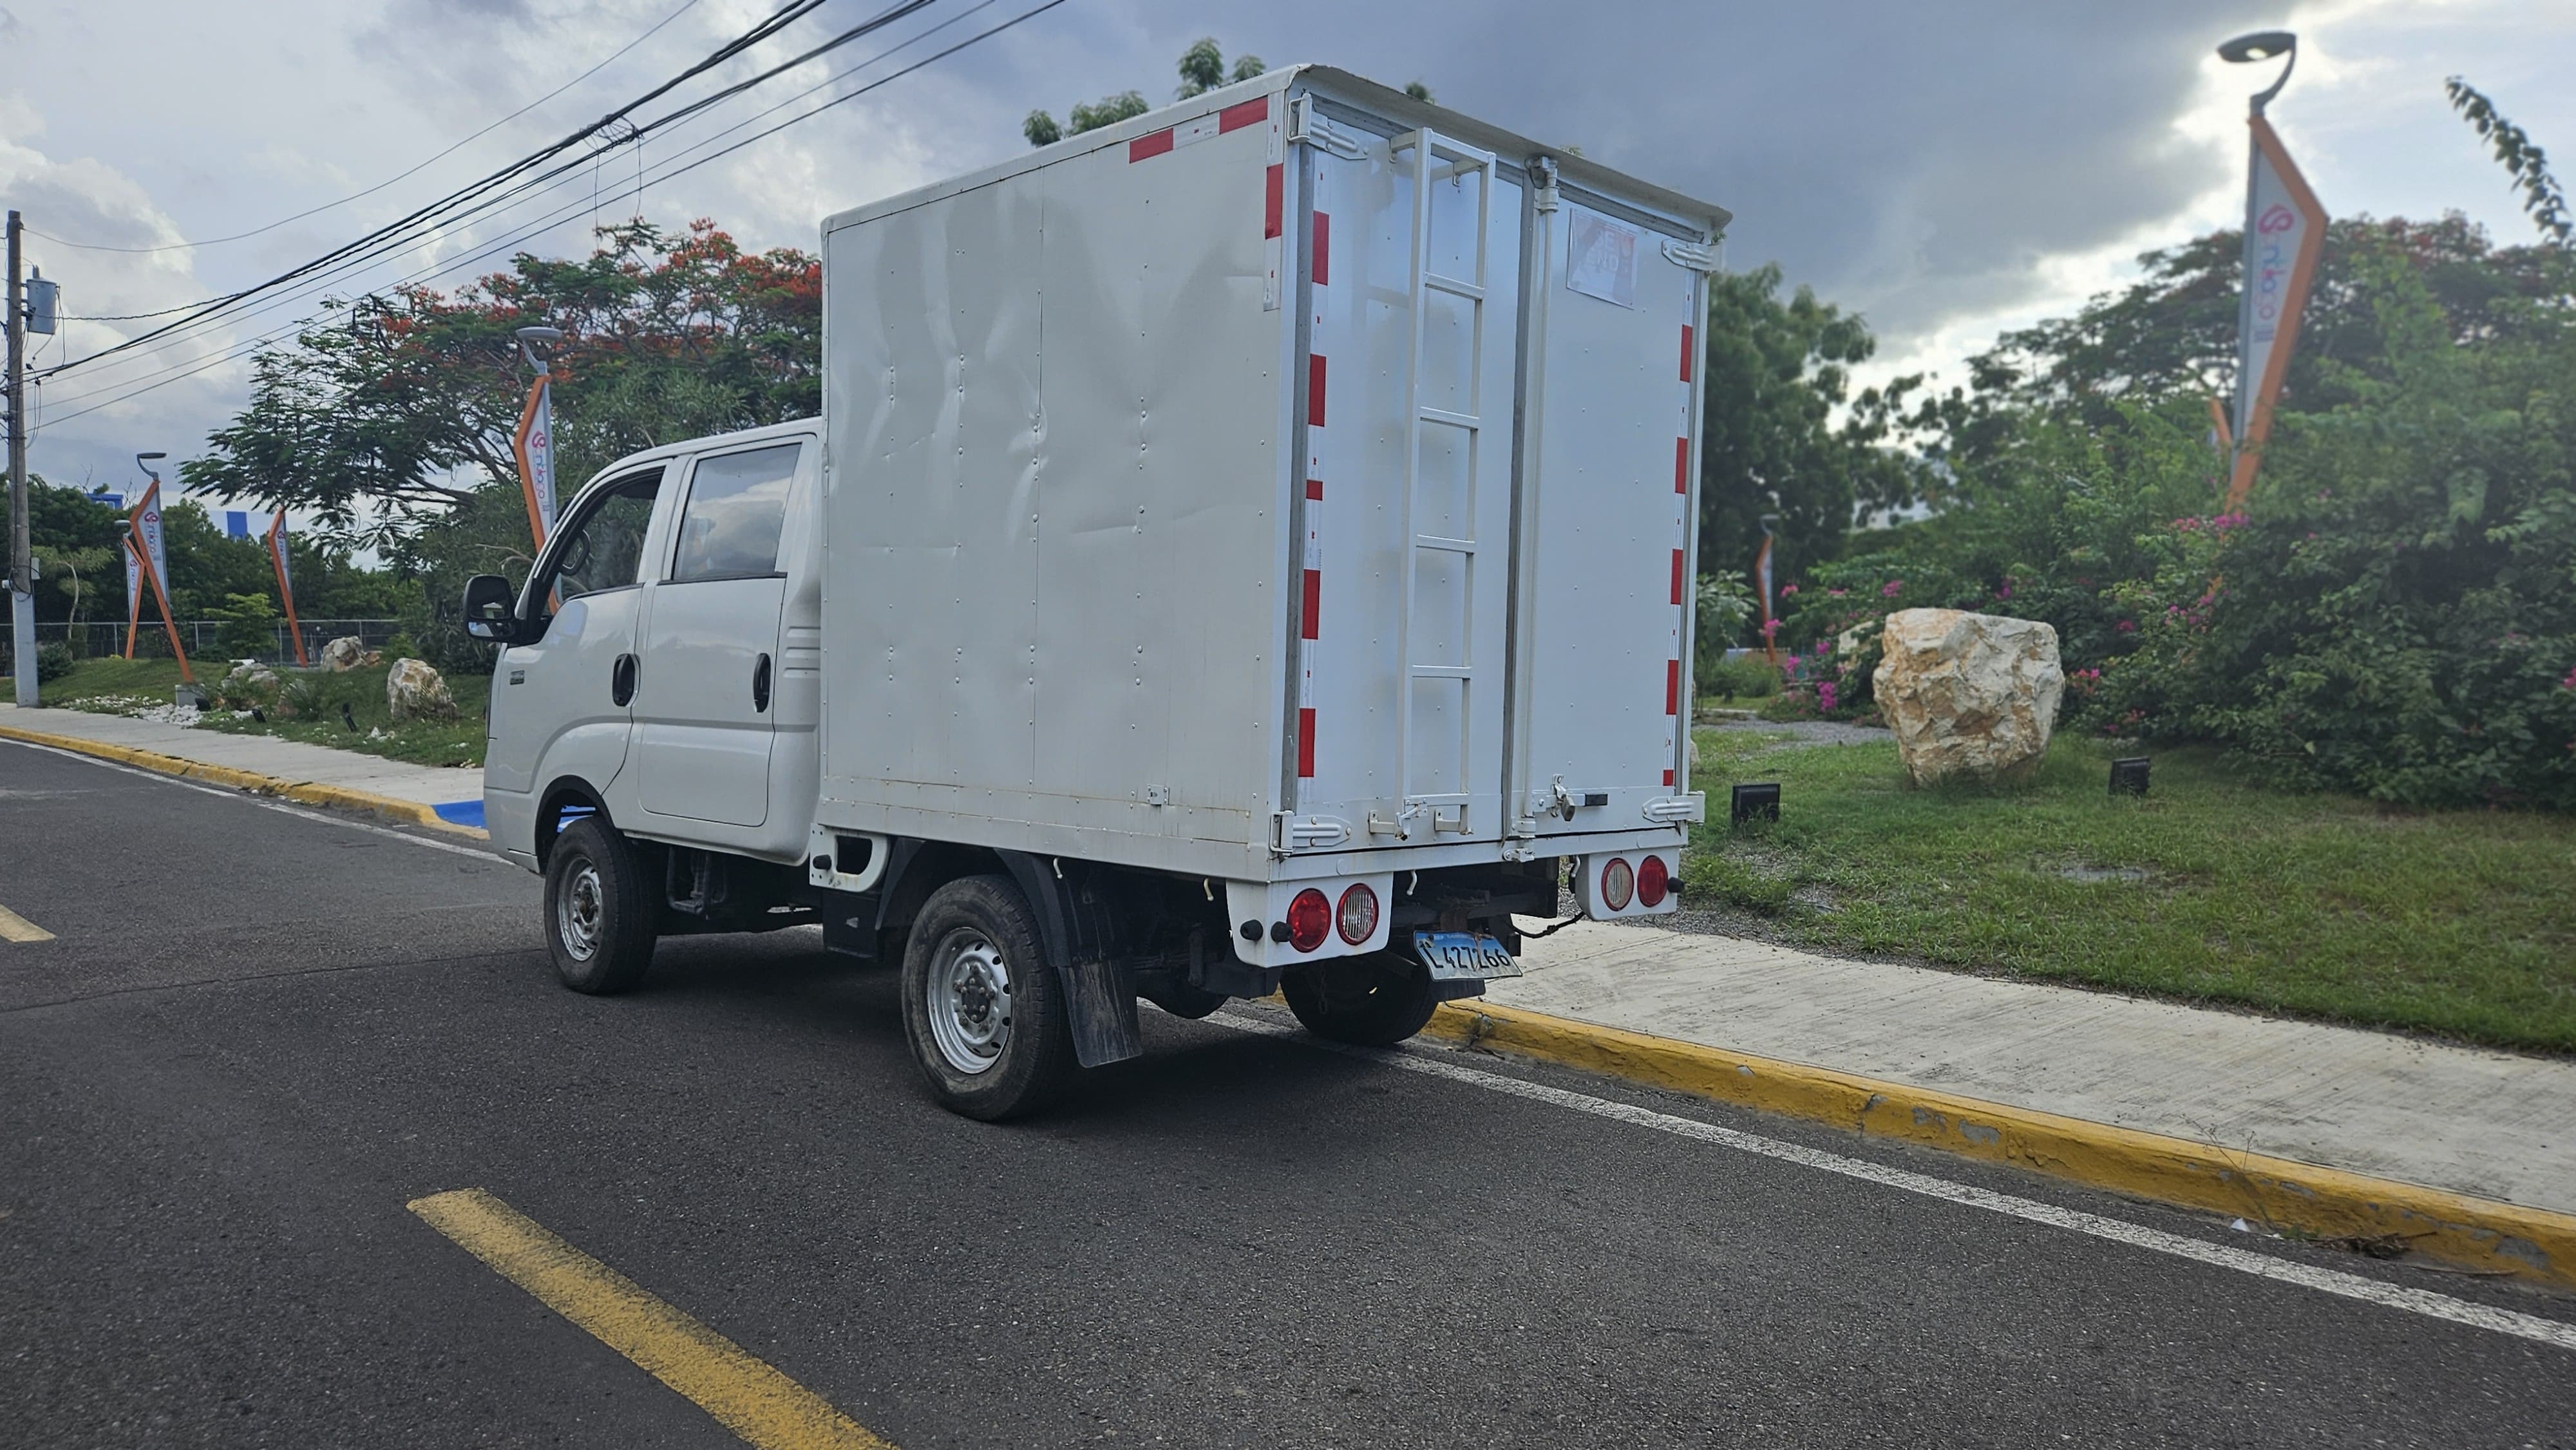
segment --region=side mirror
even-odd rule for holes
[[[505,576],[486,574],[470,577],[464,592],[463,615],[465,631],[474,639],[507,645],[518,640],[521,625],[514,613],[515,593]]]

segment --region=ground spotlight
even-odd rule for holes
[[[2112,795],[2126,794],[2141,797],[2148,795],[2150,782],[2151,760],[2145,756],[2115,759],[2110,765],[2109,790]]]
[[[1778,821],[1780,814],[1780,787],[1778,783],[1735,784],[1732,789],[1731,824],[1739,824],[1756,819]]]

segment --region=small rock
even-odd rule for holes
[[[2045,753],[2065,683],[2054,628],[2045,623],[1955,610],[1909,609],[1888,615],[1882,636],[1883,658],[1873,678],[1877,704],[1894,733],[1909,776],[1919,785],[1951,778],[1992,780],[2021,769]]]
[[[332,672],[341,672],[358,667],[366,661],[367,652],[361,639],[356,636],[344,636],[330,641],[323,647],[320,657],[322,664]]]
[[[458,712],[449,688],[436,670],[425,662],[414,657],[396,661],[387,678],[387,702],[390,715],[397,722],[413,719],[455,719]]]
[[[265,666],[243,661],[227,673],[216,686],[216,698],[227,708],[239,711],[257,709],[275,703],[282,688],[282,682],[276,673]]]

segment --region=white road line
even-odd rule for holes
[[[1433,1058],[1429,1048],[1376,1051],[1327,1042],[1284,1025],[1222,1011],[1203,1020],[1240,1031],[1284,1039],[1429,1076],[1475,1086],[1709,1144],[1760,1155],[1896,1189],[2377,1305],[2576,1350],[2576,1325],[2292,1261],[1968,1185]]]
[[[78,752],[16,739],[0,739],[0,745],[17,746],[187,789],[234,800],[308,820],[374,834],[416,845],[491,862],[504,861],[496,852],[414,834],[266,798],[227,787],[215,786]]]

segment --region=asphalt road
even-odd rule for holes
[[[479,1186],[775,1366],[897,1446],[1200,1445],[2576,1445],[2576,1351],[2147,1250],[1234,1027],[1149,1018],[1147,1056],[1094,1076],[1076,1102],[1037,1123],[987,1127],[931,1106],[908,1063],[888,972],[838,965],[809,933],[666,943],[642,993],[596,1001],[557,988],[538,939],[536,880],[496,862],[396,833],[0,742],[0,902],[56,939],[0,946],[0,1446],[738,1445],[708,1415],[424,1225],[407,1201]],[[2461,1299],[2576,1323],[2576,1301],[2231,1233],[2226,1226],[1983,1167],[1599,1082],[1425,1048],[1429,1056]]]

